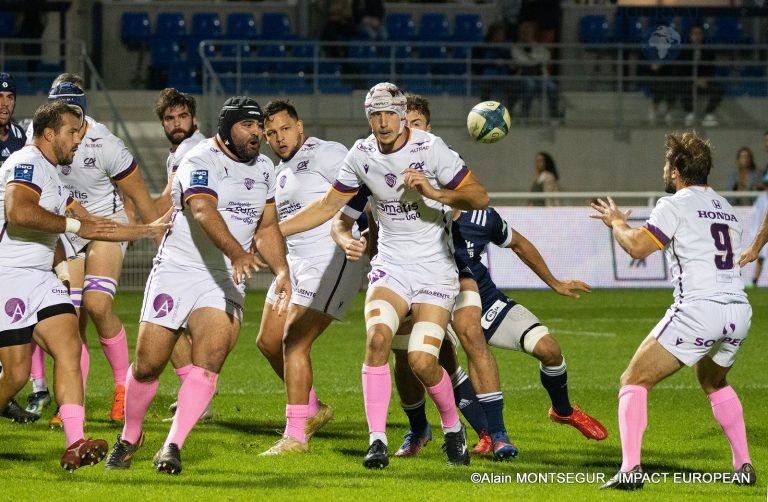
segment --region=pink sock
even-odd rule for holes
[[[31,364],[31,370],[30,375],[32,380],[36,380],[45,379],[45,354],[43,350],[33,341],[33,350]]]
[[[442,369],[442,378],[438,384],[432,387],[427,387],[427,391],[434,402],[437,408],[441,418],[441,423],[444,428],[448,428],[455,427],[459,420],[459,418],[455,403],[453,389],[450,377],[444,369]]]
[[[72,404],[62,404],[59,408],[59,415],[61,419],[67,447],[79,440],[84,438],[84,409],[82,405]]]
[[[391,397],[392,386],[390,374],[390,369],[388,364],[377,367],[373,367],[363,364],[362,371],[362,377],[363,393],[366,416],[370,433],[385,433],[388,409],[389,404]]]
[[[618,413],[620,436],[622,447],[623,460],[620,470],[627,473],[636,466],[640,465],[642,441],[644,432],[647,425],[647,396],[648,392],[645,387],[634,385],[625,385],[620,388],[619,395]]]
[[[193,365],[178,393],[177,408],[169,434],[164,445],[174,443],[181,449],[187,436],[195,425],[215,394],[218,374]]]
[[[109,363],[112,368],[115,385],[124,385],[126,381],[126,376],[129,365],[129,358],[127,340],[125,330],[122,325],[119,333],[114,338],[99,338],[103,350]]]
[[[319,410],[319,401],[316,394],[314,387],[311,387],[309,392],[308,407],[308,417],[311,417],[317,414]]]
[[[85,396],[87,380],[89,372],[90,359],[89,352],[88,348],[86,344],[82,344],[80,361],[81,371],[83,383],[83,391]]]
[[[186,365],[179,368],[175,368],[174,370],[175,374],[179,377],[181,383],[183,384],[192,368],[194,367],[192,363]]]
[[[715,418],[722,428],[731,446],[734,470],[739,470],[744,463],[751,463],[749,454],[742,406],[739,398],[730,385],[712,393],[708,396],[711,403],[712,411]]]
[[[133,377],[132,368],[128,369],[126,381],[125,406],[125,419],[124,426],[121,438],[133,444],[137,442],[141,435],[143,420],[148,409],[157,392],[159,381],[157,380],[145,383],[140,382]]]
[[[306,443],[305,429],[309,406],[307,405],[296,405],[286,404],[286,419],[287,417],[286,435],[291,437],[303,443]]]

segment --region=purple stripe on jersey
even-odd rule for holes
[[[6,232],[7,224],[7,222],[4,222],[2,229],[1,231],[0,229],[0,242],[2,242],[2,240]]]
[[[661,246],[665,246],[670,242],[670,238],[665,235],[660,229],[649,223],[646,223],[644,227],[663,245]]]
[[[42,192],[41,188],[36,185],[36,184],[19,180],[11,180],[7,183],[10,184],[16,184],[24,186],[34,191],[40,195]]]
[[[463,182],[465,178],[469,175],[469,170],[467,166],[463,166],[458,173],[445,187],[447,189],[453,190]]]
[[[669,320],[667,322],[656,337],[657,341],[658,340],[670,324],[674,319],[677,312],[677,308],[675,308],[675,309],[670,316]]]
[[[184,198],[185,200],[192,196],[202,194],[211,196],[218,199],[218,195],[215,191],[205,187],[192,187],[184,191]]]
[[[133,160],[130,166],[124,171],[112,177],[113,180],[118,181],[122,180],[126,178],[132,174],[137,170],[138,166],[137,161]]]
[[[333,184],[333,187],[335,190],[344,194],[353,194],[357,192],[359,188],[355,188],[344,185],[344,184],[337,180],[335,180]]]
[[[274,204],[275,202],[275,197],[271,197],[266,200],[266,204]]]
[[[679,289],[680,287],[679,296],[681,301],[683,298],[683,286],[682,277],[683,273],[682,268],[682,264],[680,259],[676,252],[675,246],[675,242],[673,239],[671,247],[673,255],[677,262],[680,272]]]
[[[66,202],[66,206],[67,208],[75,202],[75,200],[70,194],[67,198]]]

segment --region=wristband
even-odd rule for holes
[[[74,233],[76,234],[79,230],[81,226],[81,222],[79,220],[72,218],[66,218],[66,223],[65,232],[70,233]]]
[[[56,265],[54,268],[54,271],[59,279],[63,282],[64,281],[68,281],[70,278],[68,266],[68,262],[65,260]]]

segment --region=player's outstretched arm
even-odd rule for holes
[[[331,236],[336,243],[345,253],[347,260],[354,262],[359,260],[366,251],[367,243],[366,237],[361,235],[360,240],[353,237],[352,231],[355,220],[351,217],[340,211],[334,217],[331,228]]]
[[[276,285],[275,289],[278,299],[274,306],[280,315],[287,309],[291,296],[291,286],[289,270],[286,258],[284,239],[279,229],[278,222],[278,215],[274,204],[269,204],[265,208],[254,235],[254,244],[258,253],[263,257],[276,278]]]
[[[347,195],[336,191],[331,187],[323,197],[314,201],[291,217],[284,220],[279,223],[280,230],[284,236],[288,236],[303,232],[314,228],[331,219],[351,198],[355,193]]]
[[[575,298],[580,298],[579,291],[587,292],[591,292],[591,287],[587,284],[581,281],[575,280],[568,280],[560,281],[552,274],[543,257],[535,246],[522,235],[514,230],[512,239],[508,247],[513,250],[516,254],[542,281],[559,294]]]
[[[768,211],[766,214],[753,241],[742,253],[739,260],[740,268],[751,262],[756,260],[762,247],[768,242]]]
[[[425,197],[438,201],[453,208],[466,210],[483,209],[487,207],[490,201],[489,197],[485,188],[474,176],[470,171],[462,182],[454,189],[440,189],[433,187],[422,171],[412,168],[408,168],[402,171],[404,175],[404,183],[406,187],[417,190]]]
[[[148,223],[154,221],[162,214],[158,209],[149,194],[140,169],[138,167],[133,173],[125,178],[116,181],[117,185],[125,196],[130,199],[137,209],[141,217],[141,222]]]
[[[619,244],[632,258],[641,259],[646,257],[661,248],[645,229],[641,228],[632,228],[627,223],[627,218],[631,214],[631,210],[623,212],[618,208],[612,198],[608,197],[607,202],[599,199],[589,205],[599,214],[590,215],[591,218],[600,219],[607,226],[613,230],[613,236]]]
[[[170,211],[150,224],[120,224],[111,219],[90,215],[79,203],[75,202],[67,210],[66,217],[76,217],[79,222],[79,228],[74,233],[86,239],[116,242],[134,241],[143,238],[151,238],[158,242],[163,235],[171,226],[170,221],[172,213]]]

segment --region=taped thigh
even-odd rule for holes
[[[548,327],[541,325],[539,319],[525,307],[518,303],[508,310],[505,316],[499,324],[494,333],[488,341],[489,345],[496,347],[515,350],[532,353],[533,349],[540,339],[549,333]]]
[[[431,322],[422,321],[414,324],[409,341],[408,352],[425,352],[437,357],[439,356],[440,347],[442,343],[445,333],[444,329],[438,324]]]
[[[476,307],[482,309],[482,305],[481,298],[479,293],[475,291],[468,290],[466,291],[460,291],[456,298],[453,311],[454,312],[466,307]]]
[[[109,277],[103,276],[85,275],[84,280],[84,286],[81,292],[84,294],[88,292],[99,292],[107,294],[111,297],[114,298],[117,286],[117,282],[113,279]]]
[[[393,306],[388,302],[384,300],[373,300],[366,303],[365,307],[366,331],[370,330],[375,324],[383,324],[389,328],[393,335],[397,332],[400,323],[398,314]]]

